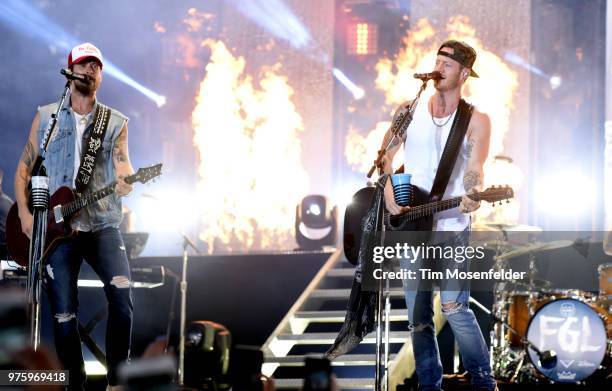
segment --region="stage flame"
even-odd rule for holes
[[[447,39],[454,39],[464,41],[473,47],[479,55],[474,66],[481,78],[469,78],[463,90],[463,96],[481,111],[488,114],[492,122],[491,142],[489,154],[489,161],[502,152],[505,135],[509,131],[510,115],[513,108],[513,100],[518,84],[518,75],[498,56],[484,46],[477,36],[476,30],[465,16],[457,16],[449,19],[445,31],[436,32],[427,19],[420,19],[402,40],[402,47],[395,59],[381,58],[376,65],[377,76],[375,85],[385,93],[385,107],[382,109],[390,115],[402,103],[414,98],[421,82],[412,76],[417,72],[425,72],[433,70],[437,51],[441,42]],[[384,132],[390,124],[389,120],[377,124],[365,138],[355,130],[349,130],[346,141],[345,155],[348,163],[355,169],[364,172],[368,171],[379,148]],[[434,90],[431,84],[421,97],[421,105],[433,94]],[[485,167],[485,186],[490,185],[492,180],[501,180],[487,175],[488,163]],[[399,167],[402,162],[397,156],[393,167]]]
[[[201,83],[192,117],[194,129],[194,142],[199,154],[199,180],[197,192],[201,205],[202,226],[199,237],[208,244],[209,252],[293,249],[295,245],[293,229],[296,206],[309,189],[309,178],[301,164],[301,142],[298,136],[303,127],[302,119],[291,99],[293,92],[286,77],[279,75],[280,66],[276,65],[262,70],[262,77],[257,87],[250,76],[245,74],[245,58],[232,55],[223,42],[207,40],[203,44],[211,49],[211,57],[206,69],[206,76]]]

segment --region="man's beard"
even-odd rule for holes
[[[443,91],[447,91],[452,90],[458,87],[459,85],[459,80],[451,80],[447,78],[446,78],[435,82],[434,87],[436,90]],[[444,85],[440,84],[444,83]]]
[[[87,79],[87,82],[85,82],[78,80],[74,82],[74,85],[77,91],[78,91],[83,95],[88,96],[92,95],[95,91],[95,84],[93,80],[91,79]]]

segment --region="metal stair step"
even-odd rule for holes
[[[333,268],[335,269],[331,269],[327,272],[326,277],[353,277],[355,273],[355,269],[353,268]]]
[[[374,378],[339,378],[335,380],[339,389],[374,389]],[[274,381],[277,389],[301,389],[303,385],[303,379],[275,379]]]
[[[325,299],[348,299],[350,295],[350,289],[315,289],[310,296],[310,298]],[[404,298],[404,292],[402,286],[397,287],[392,287],[390,290],[390,298]]]
[[[277,337],[279,341],[291,341],[297,344],[332,344],[335,340],[338,334],[339,333],[307,333],[303,334],[281,334]],[[410,337],[410,333],[407,331],[390,331],[390,343],[404,343]],[[362,343],[376,343],[376,335],[373,331],[363,339]]]
[[[335,311],[299,311],[294,315],[294,319],[305,320],[311,322],[325,323],[330,322],[343,322],[346,315],[346,311],[340,310]],[[392,309],[390,315],[390,321],[402,321],[407,320],[407,313],[405,309]]]
[[[341,366],[358,366],[375,365],[375,361],[376,357],[375,354],[348,354],[337,357],[331,363],[332,365]],[[305,357],[318,357],[311,355],[306,356],[304,355],[290,355],[292,356],[280,357],[266,357],[264,361],[267,363],[279,364],[281,366],[303,366]],[[389,356],[389,361],[393,361],[397,354],[393,354]]]

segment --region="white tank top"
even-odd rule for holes
[[[441,127],[435,125],[429,112],[427,101],[421,101],[417,106],[413,119],[406,132],[406,140],[404,146],[404,172],[412,175],[411,183],[426,192],[430,191],[436,174],[440,159],[453,123],[456,111],[448,117],[442,118],[435,118],[436,123],[445,125]],[[464,195],[463,179],[467,161],[467,138],[464,137],[454,168],[443,196],[443,199]],[[458,208],[455,208],[437,213],[434,218],[434,231],[462,231],[470,224],[470,215],[460,212]]]

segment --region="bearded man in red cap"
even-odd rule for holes
[[[75,74],[84,75],[83,80],[71,80],[69,98],[59,112],[58,121],[48,146],[45,165],[49,179],[49,190],[52,195],[61,186],[75,187],[81,195],[96,191],[116,181],[115,193],[83,209],[71,222],[72,228],[77,231],[77,235],[62,242],[46,257],[43,280],[51,304],[56,350],[62,364],[69,372],[70,390],[81,390],[86,379],[77,319],[78,305],[77,281],[83,258],[87,261],[103,283],[108,305],[108,319],[106,337],[107,376],[110,390],[118,383],[116,370],[119,364],[129,358],[133,308],[130,286],[130,273],[124,244],[118,228],[122,217],[121,197],[129,194],[133,188],[122,179],[133,173],[128,152],[128,119],[118,111],[102,104],[95,98],[102,81],[103,58],[100,50],[90,42],[74,46],[68,56],[68,66]],[[28,208],[27,188],[30,176],[47,123],[58,107],[58,102],[38,107],[15,177],[15,192],[23,232],[31,238],[33,218]]]

